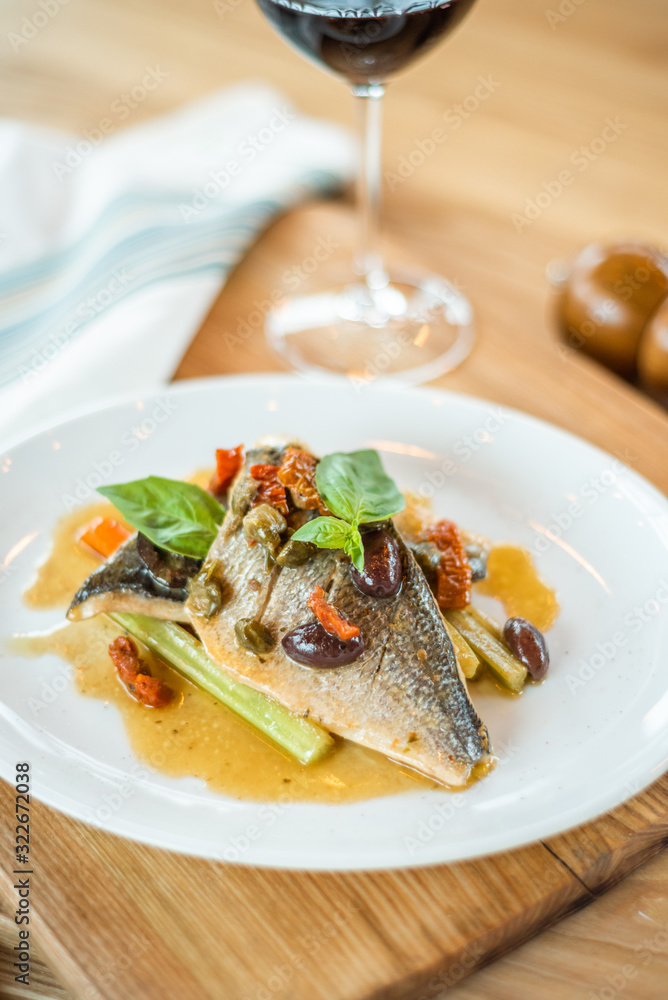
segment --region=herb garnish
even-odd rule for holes
[[[145,535],[156,545],[170,552],[199,559],[204,559],[217,535],[218,526],[222,523],[225,511],[215,498],[195,484],[154,476],[150,476],[144,479],[100,488],[97,490],[114,504],[128,523]]]
[[[296,540],[311,542],[321,548],[343,549],[350,557],[355,567],[361,571],[364,566],[364,551],[359,525],[387,519],[403,510],[405,501],[392,479],[385,473],[377,451],[369,449],[346,453],[334,453],[326,456],[319,462],[316,472],[316,486],[327,507],[336,516],[322,516],[306,523],[291,537]]]

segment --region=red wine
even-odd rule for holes
[[[258,0],[259,6],[272,25],[304,54],[356,84],[381,83],[430,48],[442,37],[455,27],[473,5],[474,0],[449,0],[431,5],[399,0],[337,9],[331,7],[331,0],[311,0],[301,3],[297,0]]]

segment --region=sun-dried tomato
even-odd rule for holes
[[[359,627],[350,622],[337,608],[327,602],[322,587],[317,586],[308,598],[307,606],[316,616],[326,632],[338,636],[343,642],[360,635]]]
[[[232,449],[216,449],[216,468],[209,485],[209,490],[216,495],[225,494],[243,464],[243,444]]]
[[[324,515],[329,513],[321,499],[317,489],[315,480],[317,461],[313,455],[301,449],[289,447],[285,449],[283,460],[278,473],[278,480],[284,487],[289,488],[296,506],[302,509],[311,510],[317,510]]]
[[[259,486],[252,503],[252,507],[264,503],[271,505],[287,516],[288,511],[287,498],[285,489],[278,479],[279,466],[264,464],[257,464],[250,467],[250,476],[258,482]]]
[[[139,670],[138,653],[137,648],[131,639],[123,636],[119,636],[109,645],[109,654],[120,677],[126,683],[133,683]]]
[[[423,538],[437,547],[442,554],[437,571],[437,600],[441,610],[466,608],[471,602],[472,573],[463,542],[455,523],[446,520],[442,520],[425,529]]]
[[[159,679],[147,674],[141,673],[136,676],[134,685],[137,698],[146,706],[156,708],[163,708],[170,704],[173,696],[173,691]]]
[[[152,677],[144,661],[140,658],[137,647],[133,640],[126,636],[119,636],[109,644],[108,652],[122,681],[141,703],[149,707],[158,708],[166,707],[172,700],[174,693],[172,689],[157,678]]]

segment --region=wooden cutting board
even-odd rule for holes
[[[668,776],[613,812],[572,832],[508,853],[455,865],[384,873],[316,874],[255,870],[181,856],[115,838],[35,803],[32,809],[34,940],[74,998],[169,1000],[185,998],[239,1000],[320,1000],[431,999],[473,970],[590,901],[668,842]],[[624,457],[666,491],[668,420],[663,412],[587,360],[562,350],[539,321],[545,300],[540,253],[532,264],[504,256],[502,272],[490,264],[509,244],[501,223],[468,219],[468,239],[480,249],[463,282],[485,290],[477,302],[481,335],[478,347],[462,368],[441,382],[448,387],[477,393],[549,419]],[[344,249],[351,239],[349,210],[340,206],[306,208],[278,222],[240,267],[212,311],[179,371],[179,377],[279,367],[267,354],[259,327],[244,342],[225,347],[225,338],[280,281],[286,259],[301,260],[321,233],[331,234]],[[1,857],[11,854],[13,801],[10,786],[0,785]],[[0,894],[9,913],[17,901],[7,865],[1,865]],[[455,249],[440,251],[437,263],[447,270],[455,265]],[[545,256],[563,249],[554,238],[543,248]]]

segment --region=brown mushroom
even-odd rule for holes
[[[643,332],[640,341],[638,355],[638,373],[640,385],[650,394],[668,407],[668,298],[666,298],[652,315]]]
[[[652,246],[634,242],[621,242],[608,245],[593,243],[583,249],[571,263],[568,275],[562,284],[558,304],[558,318],[563,337],[571,347],[584,351],[624,377],[633,379],[637,371],[637,353],[643,333],[653,314],[668,295],[668,259]],[[654,358],[656,353],[648,339],[647,355]],[[655,370],[655,361],[647,361],[644,366]]]

